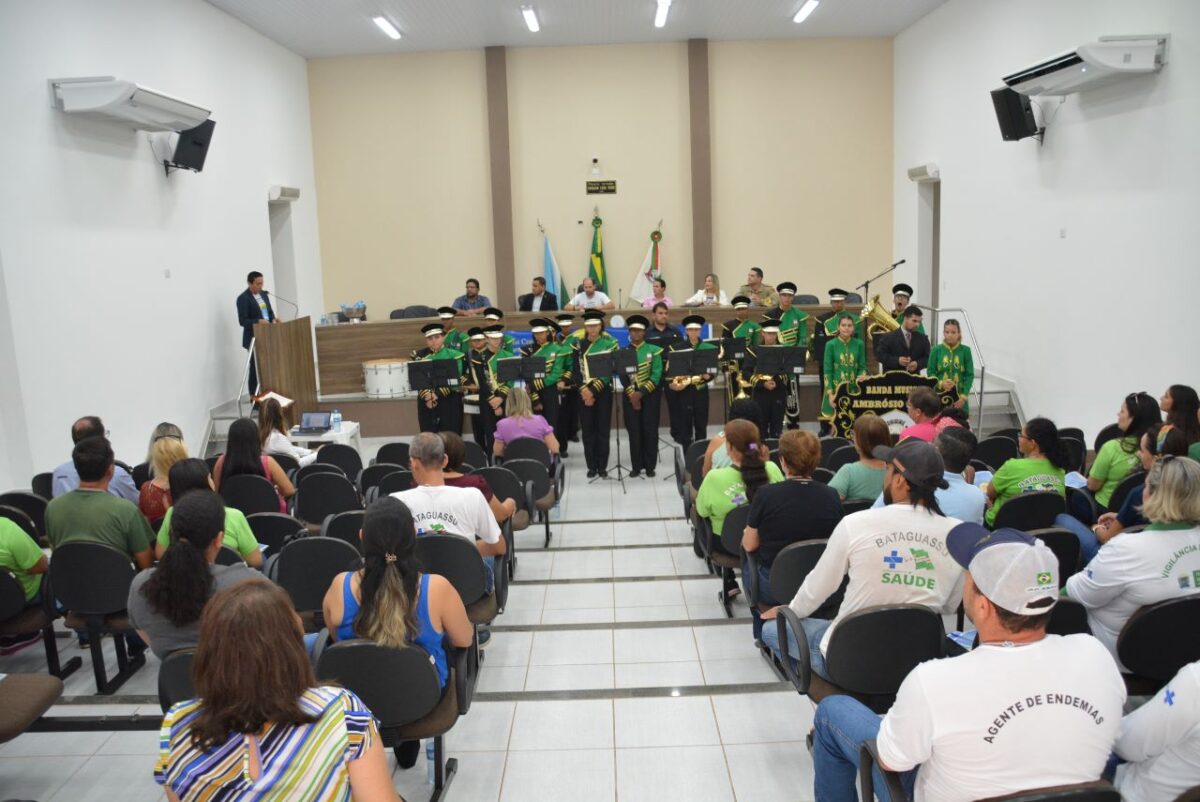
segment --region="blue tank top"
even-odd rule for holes
[[[443,642],[443,634],[436,631],[429,616],[428,600],[429,574],[421,574],[417,608],[417,615],[419,630],[414,642],[429,654],[437,672],[440,687],[444,687],[448,678],[447,660]],[[352,591],[352,581],[353,573],[347,572],[343,585],[343,608],[342,623],[337,627],[336,640],[341,641],[354,639],[353,625],[361,606]]]

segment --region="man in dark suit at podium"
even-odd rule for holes
[[[532,293],[519,296],[518,303],[518,309],[523,312],[546,311],[558,310],[558,304],[556,296],[552,293],[546,291],[545,279],[539,276],[532,279]]]
[[[921,308],[909,305],[904,311],[904,316],[901,328],[880,337],[876,346],[876,355],[883,371],[906,371],[917,374],[927,366],[930,353],[930,344],[928,338],[918,330],[921,324],[923,314]]]
[[[248,288],[237,297],[236,303],[239,322],[243,330],[242,347],[248,350],[254,337],[254,326],[261,322],[276,323],[277,319],[270,302],[269,295],[263,288],[264,280],[261,272],[251,271],[247,276]],[[249,391],[252,396],[257,392],[257,378],[255,361],[252,357],[249,366]]]

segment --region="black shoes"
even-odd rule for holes
[[[654,469],[646,469],[645,474],[648,478],[654,478],[656,474]]]
[[[597,475],[597,471],[593,469],[587,469],[587,478],[595,478]]]
[[[631,470],[629,476],[631,478],[639,478],[641,474],[641,470]]]
[[[606,470],[601,470],[599,471],[598,472],[600,477],[603,478],[608,478],[608,471]]]

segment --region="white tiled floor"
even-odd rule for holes
[[[567,494],[552,515],[553,542],[545,551],[541,524],[517,534],[518,568],[506,611],[496,622],[480,676],[480,697],[446,737],[448,754],[459,761],[447,800],[492,800],[742,800],[791,802],[813,798],[811,761],[803,742],[812,722],[812,706],[780,682],[752,645],[747,604],[739,598],[734,607],[736,620],[729,622],[717,598],[720,585],[691,550],[691,533],[677,495],[669,452],[662,451],[657,478],[627,480],[624,494],[616,481],[586,483],[580,448],[569,458]],[[157,732],[25,734],[0,748],[0,796],[46,800],[161,799],[151,775]],[[61,638],[63,658],[82,654],[85,665],[67,681],[67,694],[95,703],[57,706],[52,715],[143,715],[155,721],[157,660],[153,658],[119,692],[143,698],[136,704],[108,704],[96,697],[87,654]],[[411,770],[393,772],[397,790],[410,802],[429,798],[425,760]],[[45,670],[40,647],[0,660],[0,672]],[[383,441],[369,438],[363,446],[365,462]],[[627,697],[628,689],[647,689],[648,696]],[[704,686],[722,686],[710,696]]]

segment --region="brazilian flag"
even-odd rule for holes
[[[608,295],[607,273],[604,261],[602,235],[601,231],[602,219],[597,215],[593,217],[592,224],[594,230],[591,251],[588,276],[594,281],[597,289]]]

